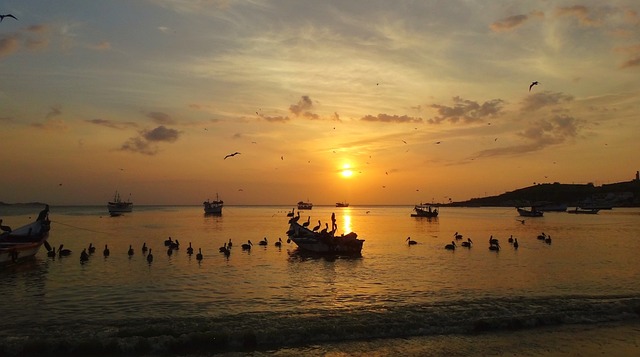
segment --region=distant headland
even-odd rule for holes
[[[613,207],[640,207],[640,175],[636,171],[636,178],[631,181],[608,184],[596,186],[592,183],[582,184],[540,183],[527,187],[508,192],[495,196],[475,198],[465,201],[448,203],[442,206],[465,207],[503,207],[532,206],[548,204],[561,204],[578,207],[582,205],[597,204]]]
[[[45,203],[35,202],[17,203],[7,203],[0,201],[0,206],[41,206],[45,205]]]

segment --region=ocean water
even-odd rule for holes
[[[424,344],[442,346],[433,355],[467,355],[473,352],[467,339],[556,326],[598,326],[609,323],[637,323],[640,312],[640,209],[615,209],[590,216],[548,212],[541,218],[525,218],[524,225],[513,208],[441,208],[438,219],[410,218],[411,206],[316,207],[301,214],[301,221],[330,223],[331,212],[336,214],[338,233],[356,232],[365,241],[361,257],[318,257],[299,253],[294,244],[285,242],[290,206],[225,206],[222,216],[205,216],[201,206],[137,206],[132,213],[110,218],[103,206],[97,207],[51,207],[49,244],[72,249],[71,256],[48,258],[44,246],[35,259],[0,268],[0,317],[0,355],[209,355],[213,354],[292,355],[391,354],[424,355]],[[34,219],[41,207],[32,209],[4,207],[1,213],[5,224],[17,227]],[[91,243],[98,248],[88,262],[80,263],[80,252]],[[163,242],[170,237],[180,242],[180,248],[169,255]],[[463,237],[454,251],[444,249],[458,231]],[[234,243],[229,258],[219,252],[219,247],[230,240]],[[204,255],[201,262],[186,253],[189,244]],[[500,239],[501,251],[489,251],[489,237]],[[140,249],[145,242],[155,258],[150,264]],[[543,231],[552,237],[551,245],[536,238]],[[243,251],[239,245],[251,240],[254,244],[250,251]],[[470,249],[459,246],[469,238],[474,242]],[[510,235],[518,239],[518,249],[508,242]],[[107,244],[111,255],[105,258],[101,252]],[[284,241],[280,249],[274,245],[279,237]],[[136,251],[132,257],[126,254],[130,246]],[[268,246],[256,244],[266,237]],[[408,246],[407,237],[418,243]]]

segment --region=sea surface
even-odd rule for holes
[[[512,208],[441,208],[438,219],[410,218],[412,206],[354,206],[343,208],[317,206],[301,213],[300,222],[310,219],[310,226],[329,223],[332,212],[336,214],[338,234],[356,232],[365,242],[360,257],[326,257],[303,254],[286,240],[289,206],[224,206],[223,216],[205,216],[201,206],[134,206],[134,212],[110,218],[104,206],[52,207],[49,216],[52,222],[48,241],[54,248],[62,244],[73,252],[68,256],[49,258],[44,246],[33,260],[0,267],[0,355],[180,355],[184,356],[229,355],[319,356],[366,355],[493,355],[478,342],[515,333],[533,333],[549,327],[572,328],[576,326],[595,328],[609,324],[629,324],[637,327],[640,311],[640,208],[615,208],[592,216],[549,212],[540,218],[523,218]],[[41,207],[3,206],[0,211],[4,224],[17,227],[34,220]],[[80,263],[80,252],[91,244],[98,247],[87,262]],[[181,246],[170,255],[164,243],[169,237]],[[234,244],[228,257],[218,251],[229,239]],[[204,255],[201,261],[187,254],[189,244]],[[518,354],[532,353],[525,338],[519,344]],[[150,264],[141,250],[144,242],[155,257]],[[490,237],[499,239],[500,251],[488,250]],[[243,251],[239,245],[250,240],[254,245],[250,251]],[[550,245],[536,237],[543,232],[551,237]],[[454,240],[458,245],[454,251],[443,248]],[[510,236],[517,238],[518,250],[507,240]],[[473,243],[471,248],[460,247],[469,237]],[[106,244],[111,255],[102,256]],[[282,238],[281,249],[273,244]],[[418,243],[408,245],[407,237]],[[266,238],[267,246],[257,244]]]

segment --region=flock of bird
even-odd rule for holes
[[[455,250],[458,246],[455,242],[463,239],[463,235],[456,232],[453,235],[455,240],[452,240],[451,243],[445,245],[443,249],[450,250]],[[489,250],[494,251],[499,251],[501,247],[497,238],[494,238],[492,234],[489,238]],[[543,241],[548,244],[551,244],[552,241],[551,236],[543,232],[537,236],[537,239]],[[516,251],[519,247],[519,243],[517,238],[514,238],[512,234],[508,239],[508,241]],[[473,242],[470,237],[465,241],[461,242],[461,246],[466,248],[470,248],[473,246]],[[412,237],[407,237],[405,241],[410,246],[418,244],[418,242],[410,238]]]
[[[58,248],[52,247],[46,240],[44,244],[47,251],[47,256],[51,258],[60,257],[65,257],[71,255],[72,251],[64,247],[61,243]],[[83,263],[88,261],[91,255],[96,252],[96,247],[90,242],[88,247],[83,249],[80,255],[80,262]],[[175,250],[179,250],[180,246],[180,242],[169,237],[164,243],[167,248],[167,255],[171,256]],[[224,254],[226,257],[230,257],[231,249],[234,242],[230,239],[219,248],[219,252]],[[151,264],[154,258],[151,248],[147,247],[146,242],[144,242],[141,248],[141,252],[145,255],[148,263]],[[241,244],[242,251],[250,251],[253,245],[250,239],[247,243]],[[198,248],[198,251],[195,255],[197,261],[202,261],[204,257],[202,252],[202,248]],[[106,258],[110,256],[111,252],[107,244],[104,245],[103,256]],[[189,256],[194,255],[194,249],[190,241],[186,251]],[[126,255],[130,257],[135,254],[135,249],[130,244]],[[265,237],[257,243],[261,246],[268,246],[268,239]],[[273,245],[278,248],[282,248],[283,240],[279,238]]]

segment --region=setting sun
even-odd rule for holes
[[[341,171],[341,175],[346,178],[348,178],[352,176],[353,175],[353,171],[350,169],[350,165],[349,164],[345,164],[344,166],[343,164],[343,170]]]

